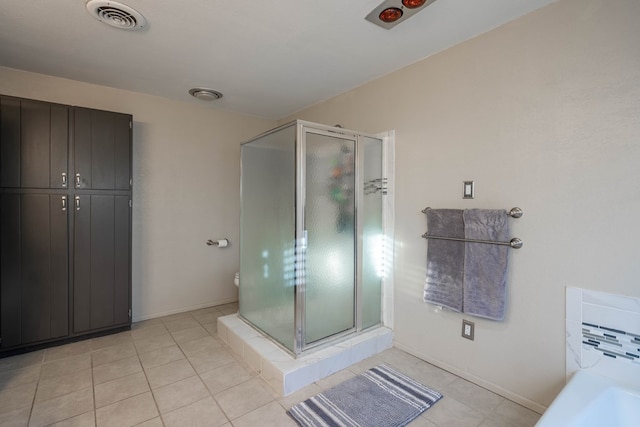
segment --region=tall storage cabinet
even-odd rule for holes
[[[0,353],[89,334],[103,333],[128,327],[131,322],[131,115],[0,96]]]

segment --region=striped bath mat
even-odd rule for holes
[[[332,388],[292,407],[287,413],[303,427],[386,427],[405,426],[440,399],[442,395],[436,392],[383,364],[371,369]]]

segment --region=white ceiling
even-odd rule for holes
[[[225,98],[211,103],[212,107],[273,119],[278,119],[408,65],[523,15],[556,0],[438,0],[414,16],[389,31],[367,22],[364,18],[380,1],[374,0],[119,0],[145,15],[148,27],[138,32],[117,29],[99,22],[86,11],[85,0],[0,0],[0,66],[24,70],[195,103],[204,103],[190,97],[187,90],[196,86],[210,87],[223,93]]]

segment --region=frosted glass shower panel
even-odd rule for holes
[[[242,178],[241,183],[241,252],[239,301],[240,315],[290,350],[294,350],[294,293],[295,191],[295,149],[296,127],[290,126],[242,145],[241,153]]]
[[[385,272],[385,253],[386,243],[383,232],[382,211],[383,195],[386,194],[386,181],[383,177],[382,162],[382,139],[361,136],[361,146],[362,152],[363,196],[361,209],[362,233],[362,324],[363,329],[377,325],[381,322],[382,304],[381,294],[382,282]]]
[[[306,253],[305,314],[305,342],[308,344],[335,334],[354,328],[355,266],[355,140],[306,132],[306,152],[305,165],[306,173],[304,222],[307,235]]]

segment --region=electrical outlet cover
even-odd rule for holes
[[[474,340],[474,323],[463,319],[462,326],[462,337],[466,338],[470,340]]]

